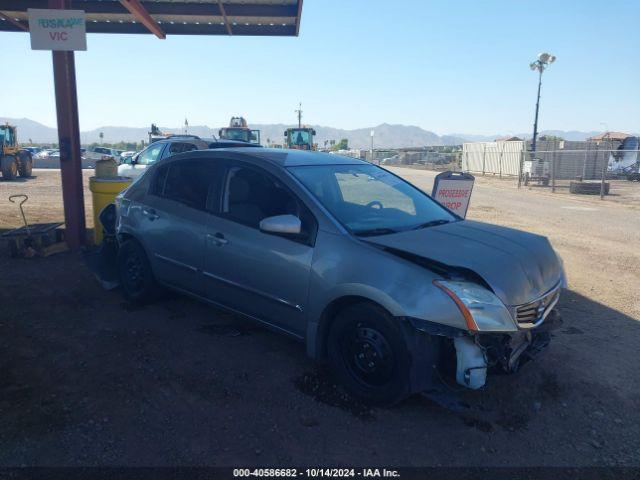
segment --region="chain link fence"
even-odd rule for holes
[[[401,150],[380,150],[366,151],[364,157],[368,161],[375,164],[390,166],[415,166],[430,170],[441,171],[451,170],[452,171],[461,171],[461,151],[452,149],[447,149],[443,151],[420,149],[413,150],[409,149],[403,149]]]
[[[518,187],[534,185],[550,188],[552,192],[567,190],[573,194],[585,194],[598,195],[602,198],[611,193],[611,181],[640,181],[640,175],[638,171],[640,158],[640,150],[621,150],[595,149],[573,150],[559,149],[533,152],[529,151],[521,151],[521,161],[519,166]]]

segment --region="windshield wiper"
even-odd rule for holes
[[[446,224],[451,222],[450,220],[440,219],[436,220],[434,220],[420,224],[413,228],[412,229],[412,230],[416,230],[429,227]]]
[[[369,236],[382,235],[394,233],[398,231],[391,228],[384,227],[379,228],[375,228],[362,230],[356,230],[352,233],[357,236]]]

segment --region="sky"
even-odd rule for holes
[[[186,117],[191,125],[224,126],[231,116],[242,115],[251,123],[294,123],[298,102],[303,102],[304,123],[350,129],[369,127],[383,123],[416,125],[436,133],[499,134],[527,132],[532,129],[538,75],[528,67],[542,50],[557,55],[557,60],[543,75],[539,129],[640,131],[640,0],[579,1],[559,0],[403,0],[304,0],[299,37],[240,37],[170,36],[162,41],[151,35],[87,35],[88,51],[75,53],[81,130],[110,126],[146,127],[153,123],[168,127],[181,127]],[[50,52],[30,50],[28,33],[0,33],[3,78],[0,90],[0,116],[33,119],[51,127],[56,125]]]

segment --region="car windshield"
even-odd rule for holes
[[[289,169],[311,192],[331,214],[354,234],[363,236],[384,234],[432,226],[456,221],[458,218],[418,189],[385,170],[373,165],[319,165],[291,167]]]

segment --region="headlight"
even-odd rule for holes
[[[472,331],[491,331],[495,332],[514,331],[518,329],[506,307],[497,296],[485,288],[475,283],[459,281],[443,281],[437,280],[432,282],[442,290],[453,300],[465,319],[467,328]]]

